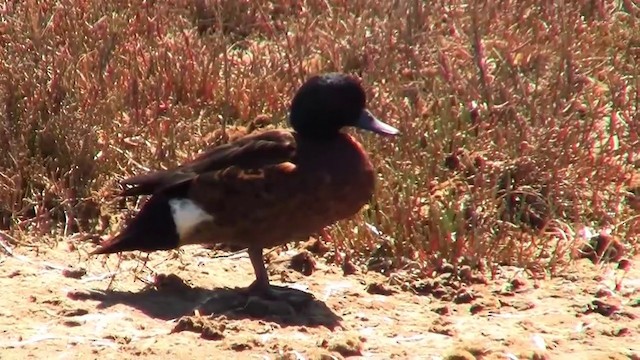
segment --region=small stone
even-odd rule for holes
[[[394,294],[395,292],[394,290],[382,283],[380,283],[375,282],[367,285],[366,290],[369,294],[375,294],[388,296]]]
[[[71,278],[78,279],[86,275],[86,269],[82,268],[67,268],[63,270],[62,271],[62,275],[68,278]]]
[[[468,303],[472,302],[476,297],[475,296],[472,292],[466,289],[460,289],[456,294],[454,298],[454,302],[457,304]]]

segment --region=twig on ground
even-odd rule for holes
[[[57,336],[44,334],[40,334],[32,337],[28,339],[20,341],[16,341],[4,343],[0,343],[0,348],[15,348],[33,344],[44,341],[51,340],[66,340],[70,342],[82,343],[86,342],[90,342],[96,345],[101,346],[107,346],[112,348],[116,348],[117,344],[113,341],[100,338],[95,338],[76,336],[71,337],[61,336]]]
[[[8,243],[7,244],[3,237],[0,237],[0,245],[5,253],[10,256],[14,256],[13,250]]]

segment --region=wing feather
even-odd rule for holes
[[[246,136],[231,143],[216,147],[199,154],[196,158],[173,169],[157,171],[128,178],[120,182],[125,188],[120,195],[125,196],[151,195],[157,193],[174,193],[184,196],[188,193],[190,186],[199,176],[220,171],[231,168],[246,170],[257,170],[268,166],[290,161],[296,154],[296,144],[294,136],[289,131],[279,130],[274,130],[258,134]]]

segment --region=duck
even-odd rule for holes
[[[223,244],[246,250],[256,278],[246,289],[250,294],[271,299],[286,299],[286,291],[270,283],[263,257],[263,250],[308,237],[339,221],[353,217],[372,199],[375,188],[376,171],[364,148],[345,128],[358,128],[386,137],[398,136],[399,130],[375,116],[367,107],[367,97],[361,82],[354,76],[343,73],[322,73],[311,76],[299,87],[290,103],[288,119],[292,129],[274,129],[248,135],[204,151],[189,161],[170,169],[153,171],[122,180],[120,197],[150,195],[135,217],[116,235],[100,244],[91,254],[110,254],[131,251],[152,252],[196,244]]]

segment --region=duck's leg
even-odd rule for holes
[[[249,293],[255,295],[273,300],[285,300],[299,301],[301,296],[311,297],[311,295],[298,290],[284,287],[270,285],[268,274],[264,264],[263,255],[263,249],[260,247],[250,247],[247,249],[256,277],[256,279],[248,288]]]
[[[264,264],[263,255],[263,249],[259,247],[249,247],[247,250],[252,265],[255,273],[256,279],[249,287],[250,292],[255,293],[261,293],[266,295],[270,288],[269,278],[268,273]]]

